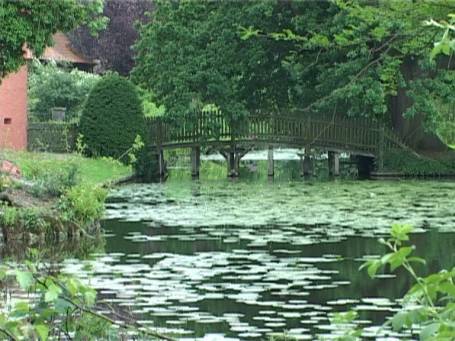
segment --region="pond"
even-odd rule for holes
[[[65,260],[65,270],[90,279],[90,283],[99,290],[101,298],[135,314],[139,320],[162,332],[176,333],[180,339],[221,340],[264,340],[274,333],[286,332],[299,338],[311,340],[332,333],[328,316],[337,311],[356,310],[366,335],[375,338],[382,336],[403,337],[388,330],[377,327],[398,308],[397,298],[403,295],[412,282],[407,276],[384,273],[372,280],[359,267],[369,256],[382,254],[385,250],[377,241],[379,237],[386,235],[392,223],[410,223],[417,229],[411,241],[417,246],[417,255],[424,255],[428,262],[427,267],[419,267],[418,272],[435,271],[455,264],[455,183],[431,181],[380,182],[368,181],[229,181],[224,179],[215,181],[202,180],[197,182],[174,180],[161,184],[127,186],[115,190],[110,197],[103,226],[107,233],[105,251],[83,262],[72,259]]]

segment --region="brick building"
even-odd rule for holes
[[[27,124],[28,120],[27,107],[27,94],[28,62],[18,70],[18,72],[6,76],[0,83],[0,148],[4,148],[18,150],[27,150]],[[53,36],[54,44],[52,47],[48,47],[39,59],[45,61],[54,60],[57,62],[67,62],[71,63],[76,67],[84,70],[88,70],[92,68],[93,62],[88,60],[73,50],[67,37],[62,33],[58,33]],[[34,57],[29,50],[26,50],[24,56],[26,60],[30,60]]]

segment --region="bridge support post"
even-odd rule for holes
[[[159,149],[158,154],[158,159],[159,175],[160,179],[164,179],[166,176],[166,171],[167,173],[166,167],[166,163],[164,157],[164,153],[163,149]]]
[[[339,155],[339,153],[331,151],[329,151],[328,154],[328,159],[329,175],[332,176],[339,176],[340,174]]]
[[[200,168],[200,146],[196,146],[191,148],[191,174],[193,179],[195,179],[199,178]]]
[[[230,146],[232,147],[227,150],[220,150],[220,152],[226,160],[227,162],[227,176],[232,178],[239,177],[240,161],[244,155],[245,156],[249,150],[248,149],[244,149],[242,148],[238,149],[234,146]]]
[[[312,161],[311,155],[310,148],[305,148],[303,158],[301,158],[301,165],[302,167],[301,176],[308,177],[313,175],[313,159]]]
[[[268,177],[274,177],[274,159],[273,150],[273,146],[269,146],[268,149]]]
[[[234,178],[239,176],[239,165],[240,159],[238,153],[237,151],[236,153],[235,147],[233,147],[227,152],[226,156],[227,166],[227,176],[230,177]]]

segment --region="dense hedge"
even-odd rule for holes
[[[137,135],[143,136],[144,126],[144,117],[142,109],[142,105],[137,92],[135,86],[126,79],[114,74],[108,74],[94,86],[87,100],[83,110],[80,122],[80,132],[83,136],[83,140],[86,146],[85,151],[88,156],[106,156],[122,159],[119,161],[128,162],[127,152],[132,146]]]
[[[61,153],[70,152],[74,151],[76,138],[78,133],[78,128],[76,123],[56,122],[52,122],[34,123],[30,122],[28,126],[28,150],[33,151],[41,151]]]
[[[394,152],[390,151],[384,155],[384,169],[387,171],[400,172],[408,176],[451,176],[455,175],[455,156],[448,153],[445,158],[431,158],[423,156],[419,157],[406,151],[396,151]]]

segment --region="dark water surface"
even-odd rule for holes
[[[89,277],[91,284],[99,289],[102,298],[134,313],[143,321],[163,332],[177,333],[184,339],[227,340],[264,340],[274,333],[281,332],[309,340],[332,333],[328,318],[333,312],[354,309],[359,313],[360,322],[366,329],[365,335],[373,338],[401,336],[377,327],[398,308],[396,298],[402,296],[412,283],[408,277],[383,274],[373,281],[358,267],[370,256],[382,254],[385,250],[376,240],[385,235],[393,222],[412,223],[417,229],[411,241],[417,246],[417,253],[427,259],[429,272],[455,265],[455,183],[430,181],[382,182],[339,181],[335,182],[232,182],[221,180],[199,182],[171,181],[164,184],[127,186],[112,193],[103,225],[108,234],[105,252],[83,262],[68,259],[65,264],[66,271]],[[86,263],[92,264],[92,270],[87,270]],[[423,274],[426,270],[423,266],[418,269]]]

